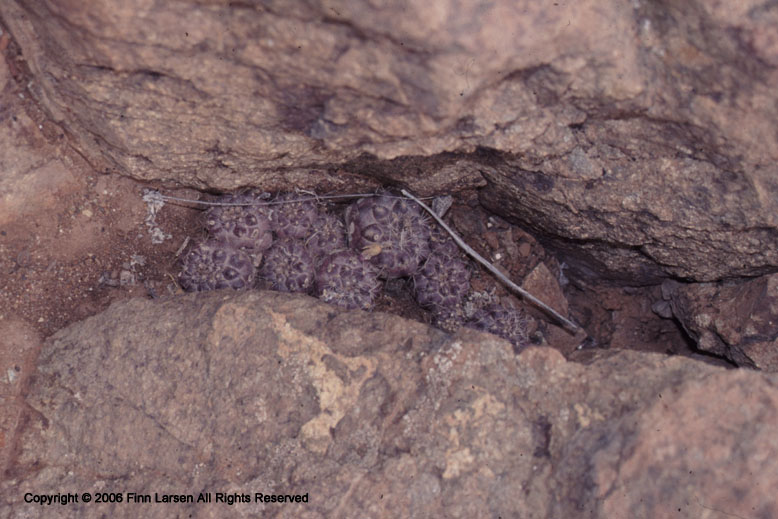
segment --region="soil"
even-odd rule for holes
[[[97,165],[90,164],[70,145],[66,132],[44,114],[31,99],[23,62],[4,36],[0,40],[5,63],[0,63],[0,161],[5,178],[0,181],[3,199],[0,216],[0,324],[18,322],[42,339],[73,322],[97,313],[116,301],[134,297],[164,297],[179,290],[175,282],[177,253],[187,239],[201,235],[200,210],[188,204],[167,203],[156,216],[155,224],[168,238],[156,244],[148,221],[149,207],[143,200],[144,188],[156,188],[165,194],[198,200],[204,194],[178,186],[142,184]],[[563,283],[572,317],[586,327],[589,339],[576,338],[549,322],[548,317],[518,300],[490,274],[477,269],[471,282],[477,291],[493,291],[496,297],[527,309],[535,318],[534,342],[558,345],[569,357],[581,356],[582,345],[599,348],[622,348],[690,355],[690,348],[674,322],[658,318],[649,308],[659,297],[659,287],[621,288],[574,281]],[[515,281],[520,281],[542,261],[555,278],[564,280],[564,268],[530,235],[517,226],[488,213],[478,203],[476,191],[461,192],[446,217],[468,243]],[[430,322],[430,315],[413,303],[407,283],[397,282],[388,286],[376,309]],[[36,356],[24,342],[5,339],[0,370],[17,369]]]

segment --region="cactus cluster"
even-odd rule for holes
[[[266,254],[259,272],[260,277],[270,282],[274,290],[285,292],[311,292],[314,286],[315,276],[315,266],[313,258],[301,240],[282,239],[276,241]]]
[[[383,195],[360,199],[349,207],[346,212],[346,224],[350,247],[359,253],[377,268],[380,276],[388,279],[414,275],[421,263],[429,254],[430,225],[427,219],[412,201],[396,197]]]
[[[464,259],[464,254],[456,243],[449,234],[444,231],[439,225],[432,228],[430,235],[430,254],[450,258]]]
[[[337,251],[345,250],[347,247],[345,227],[341,218],[329,213],[321,213],[314,222],[312,233],[305,240],[306,245],[311,254],[317,259],[317,263],[324,259],[330,254]]]
[[[436,226],[432,226],[417,206],[408,200],[383,194],[359,199],[345,210],[345,220],[310,200],[298,201],[299,195],[283,194],[276,197],[271,205],[257,204],[268,199],[255,193],[223,196],[220,201],[243,205],[218,206],[206,211],[204,223],[210,239],[192,246],[184,257],[179,280],[184,290],[197,291],[225,288],[240,289],[251,287],[257,278],[278,291],[313,293],[323,300],[350,309],[370,310],[381,290],[379,278],[390,279],[403,277],[412,280],[413,293],[419,305],[432,311],[434,324],[452,332],[464,325],[490,332],[507,339],[520,348],[527,344],[527,319],[523,312],[496,304],[480,305],[477,310],[465,312],[464,298],[470,293],[470,270],[464,256],[450,236]]]
[[[413,278],[416,300],[421,306],[441,311],[457,306],[470,289],[470,273],[465,263],[456,256],[452,257],[443,255],[431,254]]]
[[[358,254],[350,250],[344,250],[330,255],[325,258],[317,270],[316,286],[318,296],[324,301],[350,309],[357,309],[370,310],[381,288],[376,269]]]
[[[232,245],[227,243],[212,240],[193,245],[188,251],[183,262],[183,269],[179,275],[180,284],[186,291],[203,291],[226,288],[241,289],[250,287],[254,281],[255,270],[251,259],[248,254]]]
[[[503,338],[511,342],[517,350],[521,350],[529,344],[528,326],[529,322],[527,315],[521,310],[515,308],[497,304],[491,304],[477,310],[465,326],[479,330],[488,332]]]
[[[259,196],[252,194],[222,196],[218,201],[233,204],[246,204],[244,205],[231,205],[215,206],[205,212],[205,227],[212,240],[225,243],[252,253],[260,253],[269,248],[273,240],[270,220],[255,203],[259,201]]]
[[[255,268],[260,264],[263,252],[271,246],[273,239],[270,226],[270,221],[258,208],[256,202],[261,198],[259,194],[247,193],[220,197],[217,201],[231,205],[216,205],[204,213],[204,226],[209,235],[207,240],[194,243],[183,257],[182,270],[179,275],[180,286],[188,291],[204,291],[224,288],[241,289],[252,287],[255,277]]]
[[[345,226],[341,218],[323,208],[319,208],[311,201],[295,201],[299,196],[289,194],[276,197],[270,222],[278,240],[267,252],[259,272],[259,277],[269,282],[272,288],[280,291],[314,293],[327,302],[351,309],[355,308],[370,309],[380,290],[376,269],[348,248]]]
[[[316,280],[316,266],[320,264],[331,254],[346,249],[345,227],[341,219],[319,207],[311,200],[298,201],[301,195],[283,194],[275,198],[271,218],[272,227],[278,239],[275,245],[268,250],[258,276],[269,282],[273,289],[281,291],[310,293],[314,291]]]
[[[300,195],[293,193],[281,194],[273,201],[271,218],[272,228],[278,238],[293,239],[304,239],[312,234],[315,222],[320,215],[315,202],[311,200],[302,200]]]

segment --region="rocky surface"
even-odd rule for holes
[[[301,3],[147,3],[139,1],[101,0],[86,7],[56,0],[11,0],[2,4],[0,14],[29,70],[27,86],[30,93],[94,166],[143,179],[168,179],[199,188],[227,190],[252,184],[274,191],[293,186],[345,191],[400,181],[422,194],[447,193],[489,184],[481,197],[493,210],[529,225],[569,256],[568,265],[580,275],[599,275],[634,284],[653,282],[669,275],[696,281],[769,273],[778,265],[778,165],[778,109],[773,86],[778,80],[778,45],[772,31],[778,12],[770,2],[711,3],[698,0],[676,5],[591,0],[553,5],[500,1],[484,6],[454,2],[362,3],[315,6]]]
[[[778,262],[778,170],[776,9],[769,1],[657,3],[581,2],[549,5],[496,1],[485,7],[451,2],[305,5],[287,2],[186,2],[8,0],[0,3],[0,350],[2,499],[0,516],[137,516],[138,508],[93,504],[51,508],[23,503],[25,492],[309,493],[308,505],[153,505],[141,511],[149,517],[251,515],[302,517],[425,516],[448,517],[774,517],[776,377],[752,371],[729,371],[681,358],[601,349],[611,347],[689,354],[675,321],[703,352],[766,371],[776,371],[775,273]],[[259,292],[166,298],[178,248],[197,233],[197,210],[169,204],[154,218],[132,179],[180,186],[185,197],[255,185],[266,191],[314,188],[319,192],[363,192],[398,183],[422,194],[455,194],[450,220],[474,248],[554,307],[575,317],[591,336],[584,344],[535,313],[531,340],[554,348],[529,347],[516,357],[507,342],[467,329],[456,336],[382,313],[345,312],[304,297]],[[48,339],[37,361],[42,336],[130,296],[158,298],[123,302]],[[400,297],[378,301],[378,308],[416,317],[420,310]],[[495,282],[476,274],[471,283],[488,290]],[[174,239],[148,240],[152,230]]]
[[[554,348],[529,348],[516,357],[508,342],[468,329],[455,336],[387,314],[340,310],[306,296],[264,292],[209,292],[154,301],[137,299],[114,304],[106,311],[61,331],[46,341],[26,399],[27,415],[14,440],[18,446],[2,484],[1,516],[136,517],[140,506],[145,517],[191,516],[338,517],[711,517],[714,513],[745,517],[774,517],[778,450],[772,437],[778,422],[778,378],[752,371],[727,370],[680,358],[630,352],[604,353],[585,365],[566,362]],[[309,494],[308,504],[84,504],[50,507],[23,503],[24,492],[57,493],[65,491],[158,494],[238,493]]]
[[[156,296],[174,291],[182,245],[202,237],[201,208],[169,202],[153,214],[141,197],[148,186],[118,175],[96,171],[70,143],[66,131],[41,110],[30,90],[36,83],[26,71],[27,63],[5,26],[0,35],[0,86],[0,161],[4,168],[0,183],[0,273],[0,308],[14,308],[14,316],[46,336],[69,324],[101,311],[113,301],[131,297]],[[651,304],[661,296],[652,294],[652,288],[603,290],[597,279],[565,281],[563,265],[529,233],[483,209],[476,190],[457,192],[447,218],[451,226],[472,246],[515,280],[552,306],[586,326],[598,345],[689,354],[674,322],[657,318],[651,311]],[[581,341],[554,326],[546,326],[544,314],[534,314],[542,328],[534,337],[542,341],[541,335],[567,356]],[[398,290],[399,299],[383,298],[376,303],[379,309],[430,322],[434,320]],[[472,281],[481,292],[496,289],[495,295],[504,303],[508,292],[487,276],[477,276]],[[203,195],[191,189],[165,187],[166,194],[195,199]],[[374,164],[370,170],[388,179],[396,164],[410,164],[409,159],[397,160],[379,171]],[[567,305],[573,287],[575,302]],[[26,366],[20,359],[10,365]],[[343,175],[349,183],[355,177]],[[449,159],[438,157],[440,164]]]
[[[7,30],[0,26],[0,321],[23,322],[46,337],[66,325],[99,312],[113,300],[164,292],[176,270],[172,264],[175,253],[187,236],[196,237],[199,211],[169,204],[158,214],[154,225],[149,225],[149,208],[140,197],[143,186],[128,178],[97,172],[69,142],[65,130],[50,119],[33,100],[28,89],[30,77],[24,73],[25,64]],[[152,242],[152,229],[166,237],[161,244]],[[174,194],[191,198],[197,194],[193,190],[181,189]],[[1,2],[0,11],[8,4]],[[19,367],[26,364],[19,359]]]
[[[684,285],[669,280],[662,285],[663,299],[654,304],[654,310],[662,316],[668,312],[680,322],[689,336],[694,339],[700,350],[713,355],[727,359],[736,365],[774,372],[778,370],[778,275],[770,275],[752,280],[726,283],[711,283]]]
[[[23,397],[31,374],[35,371],[37,358],[42,342],[40,334],[29,324],[22,319],[6,310],[0,318],[0,401],[2,405],[0,409],[0,474],[4,474],[16,454],[18,448],[16,431],[22,426],[27,410]]]

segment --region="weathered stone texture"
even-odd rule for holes
[[[0,15],[15,38],[31,71],[30,92],[67,131],[76,147],[96,165],[140,178],[173,180],[195,187],[227,190],[247,185],[353,190],[372,185],[356,174],[375,175],[379,182],[403,182],[425,195],[490,184],[482,198],[495,210],[532,226],[561,248],[564,240],[576,240],[569,264],[581,274],[591,271],[629,282],[652,282],[669,275],[700,281],[766,273],[778,266],[778,133],[776,7],[760,0],[733,3],[588,1],[554,4],[502,1],[486,5],[455,2],[404,2],[312,4],[301,2],[184,2],[15,0],[3,3]]]
[[[705,283],[684,285],[669,280],[662,285],[663,299],[688,334],[702,351],[727,359],[739,366],[756,368],[773,372],[778,371],[778,330],[778,275],[773,274],[752,280],[724,283]]]
[[[615,2],[403,2],[190,2],[11,0],[1,2],[0,89],[18,99],[34,99],[42,113],[0,106],[0,139],[22,148],[0,150],[1,225],[45,208],[74,182],[68,160],[38,160],[26,142],[53,154],[66,140],[98,170],[216,190],[258,185],[269,191],[305,187],[331,192],[358,191],[398,182],[424,195],[478,188],[482,205],[529,228],[559,252],[569,278],[596,282],[606,278],[630,285],[657,283],[669,277],[703,284],[667,282],[656,312],[677,319],[701,349],[744,366],[776,371],[776,274],[778,266],[778,37],[778,8],[771,2]],[[2,451],[5,472],[0,516],[137,516],[139,510],[117,505],[73,505],[54,509],[23,503],[24,492],[308,492],[309,505],[155,506],[142,509],[145,517],[251,515],[286,517],[774,517],[778,450],[772,432],[778,428],[776,375],[728,371],[683,359],[624,352],[598,355],[587,366],[565,362],[557,350],[530,348],[516,358],[508,343],[466,329],[456,336],[387,315],[340,311],[307,298],[268,293],[211,293],[158,301],[129,301],[61,332],[47,342],[24,405],[17,400],[3,418]],[[534,271],[525,283],[545,289],[553,279],[550,272]],[[565,309],[564,294],[547,290],[540,296]],[[549,335],[546,340],[568,353],[578,346]],[[18,396],[22,383],[6,388],[8,399]]]
[[[28,397],[28,417],[16,440],[20,447],[2,486],[1,516],[10,518],[31,516],[84,517],[135,517],[142,505],[144,517],[222,517],[226,515],[276,517],[627,517],[636,514],[654,517],[705,517],[711,508],[746,517],[774,516],[778,450],[771,433],[778,425],[776,378],[751,371],[730,371],[679,358],[625,352],[606,354],[586,366],[565,361],[554,348],[529,348],[517,357],[507,342],[468,329],[455,336],[394,316],[337,309],[305,296],[265,292],[234,293],[212,292],[157,301],[132,299],[60,332],[46,342]],[[51,508],[22,503],[25,492],[54,493],[69,489],[87,492],[191,493],[224,492],[309,493],[309,504],[112,505],[76,504]]]

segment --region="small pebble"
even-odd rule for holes
[[[485,240],[492,249],[499,249],[500,245],[498,237],[496,233],[492,231],[489,231],[483,234]]]

